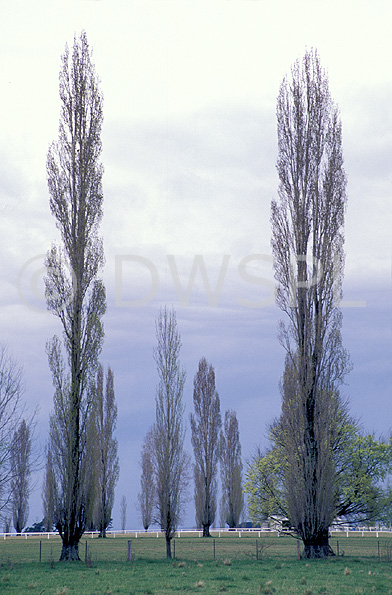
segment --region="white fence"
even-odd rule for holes
[[[274,534],[278,537],[290,533],[287,531],[278,531],[277,529],[263,528],[238,528],[234,529],[222,528],[212,528],[209,532],[216,537],[220,537],[227,534],[232,535],[234,534],[240,537],[244,534],[249,534],[256,535],[260,538],[262,534]],[[353,536],[374,536],[378,538],[380,536],[392,536],[392,528],[364,528],[360,527],[354,530],[344,527],[339,528],[334,528],[330,530],[330,536],[336,535]],[[135,539],[142,535],[156,536],[156,538],[164,536],[164,532],[151,530],[147,532],[143,530],[109,530],[105,533],[116,538],[116,536],[133,536]],[[15,538],[26,539],[39,537],[48,539],[59,536],[58,532],[35,532],[18,534],[9,532],[10,533],[0,533],[0,539]],[[176,532],[175,537],[180,538],[187,535],[197,535],[202,538],[203,532],[197,529],[181,529]],[[98,538],[99,531],[85,531],[84,537]]]

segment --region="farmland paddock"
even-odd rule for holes
[[[297,559],[297,540],[286,533],[238,530],[237,531],[213,530],[209,539],[201,537],[202,533],[198,531],[178,531],[173,540],[173,558],[189,561],[195,560],[208,561],[230,559],[234,560]],[[109,533],[105,540],[97,539],[97,534],[89,532],[84,534],[79,547],[80,559],[85,560],[86,556],[97,562],[119,562],[127,560],[131,556],[132,560],[159,560],[165,557],[166,550],[164,534],[158,531],[143,532],[137,531]],[[357,557],[363,559],[392,562],[392,532],[358,531],[352,532],[340,531],[331,533],[330,544],[337,557]],[[58,534],[0,534],[0,560],[18,557],[23,551],[23,560],[29,563],[46,561],[52,556],[55,562],[59,559],[61,548],[61,540]]]
[[[243,594],[273,593],[277,595],[302,595],[306,593],[330,595],[353,595],[376,592],[392,595],[392,535],[353,535],[340,532],[331,536],[331,546],[338,555],[326,560],[297,560],[297,540],[284,534],[242,531],[238,532],[212,531],[212,538],[199,538],[198,532],[180,532],[175,537],[172,550],[176,558],[167,561],[164,535],[160,533],[127,532],[120,534],[111,534],[105,539],[97,539],[95,535],[85,534],[80,543],[79,551],[82,562],[58,562],[61,551],[61,539],[55,535],[8,536],[0,540],[0,593],[10,595],[133,595],[146,593],[161,595],[199,591],[211,595],[225,591],[238,595]]]

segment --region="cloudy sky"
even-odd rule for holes
[[[281,79],[307,48],[316,47],[329,74],[331,94],[340,107],[349,198],[346,219],[346,261],[343,310],[343,338],[354,366],[344,389],[353,413],[369,432],[386,435],[392,427],[391,231],[392,227],[392,99],[391,40],[392,4],[387,0],[362,1],[228,0],[223,1],[151,0],[55,2],[1,2],[0,41],[1,88],[0,167],[1,254],[0,301],[1,338],[24,367],[25,398],[30,408],[39,407],[37,430],[40,444],[45,444],[52,401],[52,388],[44,343],[61,330],[57,319],[45,310],[42,285],[44,254],[59,235],[49,209],[45,167],[48,146],[57,136],[59,112],[58,81],[61,54],[83,28],[87,32],[104,95],[103,160],[104,168],[104,219],[102,225],[106,258],[104,276],[108,297],[102,362],[113,367],[119,413],[118,433],[121,474],[115,497],[114,526],[120,527],[119,500],[124,493],[128,500],[128,528],[142,526],[135,506],[139,484],[139,458],[142,439],[154,419],[156,375],[152,354],[155,343],[155,320],[161,305],[174,305],[182,338],[182,361],[187,373],[185,396],[187,425],[192,405],[192,386],[199,359],[203,356],[214,366],[222,410],[233,408],[238,414],[244,458],[250,457],[257,445],[266,446],[266,424],[281,410],[278,386],[284,355],[276,337],[280,314],[273,302],[273,278],[270,243],[270,201],[277,197],[275,104]],[[40,497],[41,476],[37,477],[37,489],[31,499],[30,523],[43,518]],[[183,525],[194,525],[193,504],[189,504]],[[193,265],[204,265],[205,278],[198,269],[191,284]]]

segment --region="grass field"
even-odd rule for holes
[[[163,537],[130,534],[104,540],[87,538],[82,540],[80,546],[80,557],[84,560],[87,550],[87,563],[58,563],[62,543],[59,538],[13,537],[0,542],[0,593],[16,595],[101,595],[164,594],[194,592],[209,594],[225,592],[235,594],[273,593],[279,595],[325,595],[378,594],[392,595],[392,538],[334,536],[330,542],[335,551],[339,540],[339,552],[345,556],[316,561],[296,561],[296,541],[290,537],[262,536],[243,534],[241,538],[234,534],[208,539],[183,535],[175,540],[175,560],[165,560],[165,543]],[[131,538],[133,562],[127,562],[128,542]]]

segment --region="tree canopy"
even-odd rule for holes
[[[351,421],[342,428],[343,439],[333,455],[335,470],[335,482],[334,505],[332,513],[332,522],[369,525],[389,518],[389,508],[390,488],[385,482],[392,469],[392,440],[377,440],[373,434],[365,434]],[[272,425],[270,432],[272,446],[264,452],[258,450],[247,466],[244,488],[248,501],[248,512],[253,523],[260,523],[273,516],[279,516],[290,519],[290,513],[287,500],[284,479],[289,463],[284,455],[284,451],[275,433],[277,425]]]

